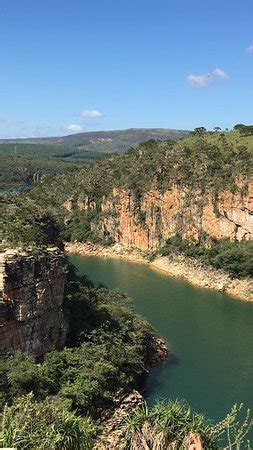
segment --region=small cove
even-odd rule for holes
[[[144,317],[156,328],[158,332],[168,343],[173,355],[173,361],[161,365],[153,369],[148,378],[146,388],[146,397],[151,404],[158,398],[184,398],[195,408],[215,420],[221,420],[234,403],[242,402],[253,410],[253,304],[231,298],[225,294],[195,287],[183,280],[168,276],[150,268],[144,264],[129,262],[124,260],[109,258],[89,257],[73,255],[69,258],[80,272],[86,274],[94,283],[103,283],[110,288],[121,290],[133,298],[135,310]]]

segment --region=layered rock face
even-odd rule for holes
[[[23,253],[13,250],[9,250],[1,254],[0,267],[0,288],[1,292],[0,305],[0,342],[2,355],[18,349],[39,358],[49,351],[62,348],[65,343],[68,330],[68,323],[64,316],[63,306],[64,286],[66,267],[64,255],[55,247],[46,251],[40,251]]]
[[[186,238],[194,238],[198,241],[203,231],[215,239],[227,238],[234,240],[248,239],[252,238],[253,226],[253,184],[249,184],[248,191],[244,196],[239,192],[234,194],[230,191],[223,191],[215,198],[211,193],[203,195],[199,192],[192,192],[185,190],[181,190],[176,186],[163,193],[155,189],[148,191],[138,202],[132,191],[114,189],[112,195],[101,204],[102,217],[92,225],[92,230],[102,237],[107,236],[128,247],[136,247],[143,250],[150,250],[158,248],[170,237],[179,232]],[[78,206],[89,210],[89,202],[87,198],[84,203]]]

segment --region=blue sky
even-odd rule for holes
[[[188,0],[0,0],[0,137],[42,136],[68,134],[72,132],[135,127],[157,127],[191,129],[197,126],[231,128],[236,122],[253,123],[253,0]]]

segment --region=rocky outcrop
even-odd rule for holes
[[[0,334],[1,354],[4,355],[18,349],[40,359],[46,352],[64,347],[68,330],[68,323],[64,316],[63,306],[64,284],[66,269],[65,257],[58,249],[53,248],[46,251],[20,252],[16,250],[8,250],[1,254],[0,267],[0,288],[1,292],[0,305]]]
[[[102,237],[108,236],[118,242],[130,247],[134,246],[142,250],[150,250],[159,248],[170,237],[179,232],[184,237],[198,240],[203,232],[216,239],[225,238],[232,240],[251,239],[253,232],[253,184],[250,184],[246,196],[239,192],[224,191],[215,197],[212,193],[203,195],[199,192],[191,192],[185,189],[181,190],[176,186],[163,193],[155,189],[146,193],[138,201],[131,191],[114,189],[112,195],[101,204],[102,217],[92,225],[92,230]]]
[[[134,391],[126,395],[117,402],[113,411],[109,417],[102,421],[101,424],[102,432],[98,436],[95,444],[94,449],[99,450],[116,450],[114,449],[122,450],[126,448],[126,444],[124,439],[126,431],[126,426],[124,426],[124,422],[127,416],[134,413],[133,412],[137,409],[144,405],[145,401],[142,395],[138,391]]]

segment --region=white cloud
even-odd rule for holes
[[[211,75],[207,74],[207,75],[202,74],[204,75],[188,75],[187,78],[189,82],[192,86],[203,87],[208,85],[212,82]]]
[[[83,110],[85,111],[81,111],[80,115],[84,117],[93,118],[97,118],[102,116],[102,113],[96,110]]]
[[[223,70],[216,68],[218,69],[215,69],[211,72],[207,74],[193,75],[192,74],[187,76],[187,79],[190,84],[195,87],[205,87],[209,85],[218,79],[225,80],[229,78],[227,74]]]
[[[82,131],[82,126],[75,124],[70,124],[72,125],[68,125],[66,128],[67,131],[77,132]]]
[[[219,69],[215,69],[212,74],[213,76],[221,79],[226,80],[229,78],[227,74],[223,70]]]
[[[246,52],[250,54],[253,54],[253,44],[251,45],[250,46],[246,48]]]

